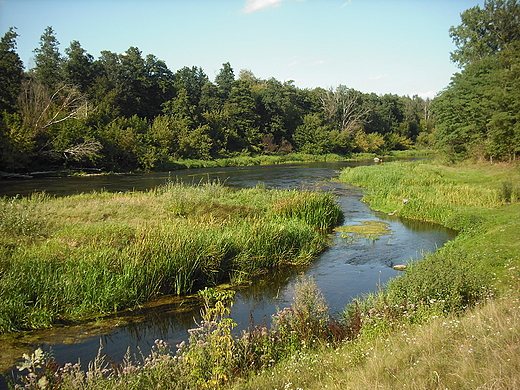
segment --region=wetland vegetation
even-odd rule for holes
[[[342,214],[331,194],[291,190],[270,190],[260,187],[235,191],[216,182],[190,186],[173,182],[149,191],[118,193],[101,192],[58,198],[39,193],[27,198],[5,198],[0,202],[1,284],[0,332],[47,327],[56,322],[65,322],[101,315],[136,305],[165,294],[185,294],[225,282],[240,283],[270,269],[291,264],[308,264],[327,244],[326,233],[342,220]]]
[[[488,0],[461,13],[461,25],[449,29],[456,46],[451,59],[462,69],[434,100],[364,93],[342,86],[328,89],[300,90],[290,82],[257,79],[251,71],[242,71],[237,79],[229,63],[225,63],[213,84],[198,66],[171,72],[162,61],[131,46],[123,55],[104,51],[97,61],[74,40],[62,58],[53,29],[49,26],[42,35],[33,71],[25,73],[16,51],[17,32],[10,27],[0,46],[7,89],[2,91],[0,126],[0,162],[11,171],[26,172],[36,166],[82,167],[127,170],[176,169],[180,160],[202,167],[208,160],[244,158],[255,161],[257,154],[284,155],[292,151],[314,154],[364,152],[381,154],[392,149],[434,148],[445,163],[389,163],[343,170],[339,180],[367,189],[364,200],[374,209],[396,216],[435,222],[460,232],[455,240],[417,262],[409,262],[405,272],[376,292],[349,303],[339,319],[330,318],[324,299],[311,279],[300,279],[292,306],[275,313],[271,327],[255,325],[237,337],[228,307],[232,294],[211,288],[200,292],[207,302],[201,323],[191,330],[189,342],[170,347],[158,339],[148,356],[128,356],[118,365],[102,355],[89,364],[54,365],[52,357],[39,350],[23,358],[26,388],[102,389],[185,388],[270,389],[374,388],[461,389],[511,389],[520,387],[520,185],[519,66],[520,6],[517,0]],[[275,266],[306,263],[327,245],[324,233],[342,219],[331,194],[255,189],[232,191],[214,183],[190,188],[176,183],[147,192],[83,194],[60,199],[40,194],[24,199],[2,199],[0,214],[1,331],[40,327],[95,316],[134,305],[162,294],[181,294],[228,280],[238,283]],[[365,227],[361,234],[377,234]]]
[[[43,379],[56,388],[86,389],[153,388],[159,386],[170,389],[191,388],[267,389],[280,388],[344,388],[363,389],[378,386],[388,390],[405,385],[415,388],[502,388],[517,388],[520,369],[518,357],[519,337],[520,242],[518,236],[520,217],[519,187],[502,183],[518,183],[520,172],[515,165],[470,165],[447,167],[433,163],[407,162],[348,168],[341,173],[340,180],[366,187],[365,201],[385,212],[425,219],[423,209],[414,207],[414,202],[430,204],[432,220],[457,229],[460,233],[455,240],[417,262],[409,263],[406,271],[375,293],[367,295],[347,306],[341,318],[331,319],[326,303],[311,279],[302,278],[298,284],[293,305],[274,314],[272,326],[255,326],[238,336],[233,333],[234,322],[227,314],[225,303],[230,299],[229,293],[210,290],[203,293],[207,301],[203,322],[190,331],[190,342],[175,347],[158,340],[148,356],[128,357],[121,365],[113,364],[100,353],[99,358],[88,367],[71,364],[61,368],[57,375],[50,364],[37,375],[25,377],[27,382]],[[43,367],[50,357],[40,353],[26,357],[25,367]],[[439,191],[432,191],[432,179]]]

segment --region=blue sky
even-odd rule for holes
[[[52,25],[60,44],[61,53],[74,40],[78,40],[84,49],[98,59],[101,50],[123,53],[131,46],[137,46],[144,55],[152,54],[165,61],[172,72],[186,66],[200,66],[212,81],[224,62],[230,62],[237,76],[241,69],[250,69],[257,77],[265,79],[273,77],[281,81],[293,80],[299,88],[335,87],[341,84],[364,92],[387,93],[432,97],[449,83],[451,75],[458,70],[450,61],[449,54],[455,48],[448,33],[449,27],[460,24],[460,12],[483,3],[476,0],[0,0],[0,34],[4,34],[10,26],[16,26],[18,34],[18,52],[28,69],[33,66],[33,53],[45,28]]]

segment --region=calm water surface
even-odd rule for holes
[[[319,189],[331,191],[338,197],[338,202],[345,214],[345,225],[359,224],[363,221],[385,221],[393,233],[375,240],[361,240],[354,243],[348,242],[337,232],[333,238],[333,244],[312,264],[304,268],[288,268],[254,281],[252,285],[238,291],[231,312],[232,318],[238,323],[237,332],[248,327],[251,312],[256,323],[270,322],[270,318],[277,310],[290,305],[293,297],[295,280],[302,272],[313,277],[329,303],[332,313],[338,313],[355,297],[373,291],[398,274],[391,266],[421,257],[425,253],[432,252],[454,237],[454,232],[432,224],[408,221],[373,211],[360,201],[363,193],[355,187],[332,181],[342,168],[354,164],[343,162],[339,163],[321,163],[194,170],[136,175],[124,175],[1,181],[0,186],[0,196],[27,195],[35,191],[44,191],[61,196],[104,189],[108,191],[125,191],[149,189],[172,180],[178,180],[188,183],[198,183],[205,180],[219,180],[228,186],[236,188],[252,187],[262,182],[267,188],[292,188]],[[164,298],[140,310],[117,314],[97,323],[30,333],[32,338],[25,342],[25,348],[42,347],[46,350],[52,350],[58,363],[77,362],[80,358],[83,365],[95,358],[101,342],[105,351],[113,361],[120,361],[128,348],[135,354],[140,349],[147,355],[155,339],[163,339],[172,346],[187,339],[187,329],[194,327],[200,309],[195,301]]]

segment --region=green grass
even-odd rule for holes
[[[434,164],[406,163],[386,163],[376,166],[347,169],[341,179],[366,188],[365,200],[375,208],[410,218],[430,220],[458,230],[458,236],[435,253],[408,265],[408,270],[375,293],[360,298],[346,309],[340,324],[327,318],[326,304],[311,283],[301,282],[292,306],[277,313],[271,330],[260,326],[238,338],[232,336],[233,321],[225,316],[224,307],[220,306],[220,314],[211,317],[192,333],[189,345],[180,345],[178,351],[171,351],[159,341],[142,365],[129,358],[123,365],[123,372],[103,361],[102,353],[96,364],[90,366],[88,375],[78,367],[61,376],[69,389],[196,388],[248,389],[391,389],[402,388],[425,389],[511,389],[520,387],[520,203],[518,199],[519,167],[508,165],[446,167]],[[288,203],[286,199],[269,210],[279,214]],[[284,213],[300,221],[306,213]]]
[[[372,160],[376,157],[406,158],[417,157],[432,157],[434,152],[427,150],[404,150],[402,151],[390,151],[388,155],[382,156],[375,153],[354,153],[347,156],[331,153],[329,154],[317,155],[301,153],[291,153],[280,155],[239,155],[231,157],[209,160],[191,159],[173,160],[162,164],[154,170],[167,171],[187,169],[213,168],[222,167],[238,167],[262,165],[272,165],[298,163],[319,162],[354,161],[363,161]]]
[[[282,155],[262,155],[252,156],[248,155],[244,156],[242,155],[211,160],[187,159],[177,160],[165,163],[157,169],[164,171],[183,169],[212,168],[217,167],[237,167],[261,165],[271,165],[295,163],[310,162],[321,162],[344,161],[349,160],[352,158],[335,154],[315,155],[300,153],[291,153]],[[351,157],[356,160],[356,155]]]
[[[120,193],[101,192],[61,198],[38,195],[28,199],[3,199],[0,204],[0,332],[48,327],[57,321],[68,321],[106,314],[136,305],[165,294],[186,294],[207,286],[214,286],[224,282],[240,283],[268,270],[288,264],[308,264],[327,244],[326,232],[341,221],[342,215],[332,195],[327,193],[269,190],[261,187],[236,191],[217,183],[189,186],[177,182],[146,192]]]
[[[434,389],[515,388],[520,385],[520,345],[518,320],[520,276],[520,210],[519,195],[520,169],[515,165],[467,165],[452,167],[418,163],[387,163],[376,166],[349,168],[342,172],[340,180],[366,188],[364,200],[376,209],[406,217],[433,221],[458,230],[459,234],[456,239],[420,261],[408,264],[407,271],[376,293],[367,295],[348,307],[344,314],[345,323],[357,326],[358,337],[337,348],[300,352],[261,375],[253,376],[233,388],[271,389],[276,388],[336,389],[395,388]]]

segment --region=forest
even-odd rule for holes
[[[0,78],[3,86],[0,99],[0,170],[21,171],[44,167],[79,168],[97,167],[106,170],[171,170],[179,159],[211,159],[228,157],[299,152],[310,154],[336,153],[347,156],[354,152],[384,153],[390,150],[410,149],[417,144],[423,147],[431,146],[433,129],[429,108],[431,100],[418,97],[366,94],[340,84],[335,88],[300,89],[291,81],[282,82],[273,78],[267,80],[259,79],[249,70],[240,70],[237,77],[230,63],[224,63],[213,81],[197,66],[185,67],[174,72],[161,60],[152,54],[145,55],[135,46],[120,54],[104,50],[97,60],[84,50],[78,41],[73,41],[61,54],[56,34],[52,27],[46,28],[34,53],[34,68],[26,71],[16,51],[17,28],[12,27],[5,33],[0,46]]]
[[[230,63],[224,63],[213,81],[197,65],[173,71],[153,54],[145,55],[135,46],[122,53],[102,51],[96,60],[75,40],[61,54],[56,32],[50,26],[45,29],[34,52],[34,67],[26,71],[16,49],[17,27],[8,28],[0,44],[0,171],[22,172],[38,168],[101,169],[105,171],[158,170],[174,170],[176,161],[187,159],[207,160],[230,157],[297,152],[312,154],[334,153],[346,156],[359,152],[383,154],[391,150],[434,149],[449,162],[465,160],[513,161],[520,151],[520,6],[516,0],[491,0],[462,12],[460,25],[451,28],[449,33],[456,46],[451,59],[461,70],[452,77],[451,83],[432,100],[391,94],[364,93],[344,85],[328,88],[300,89],[292,82],[257,78],[251,70],[243,69],[236,74]]]

